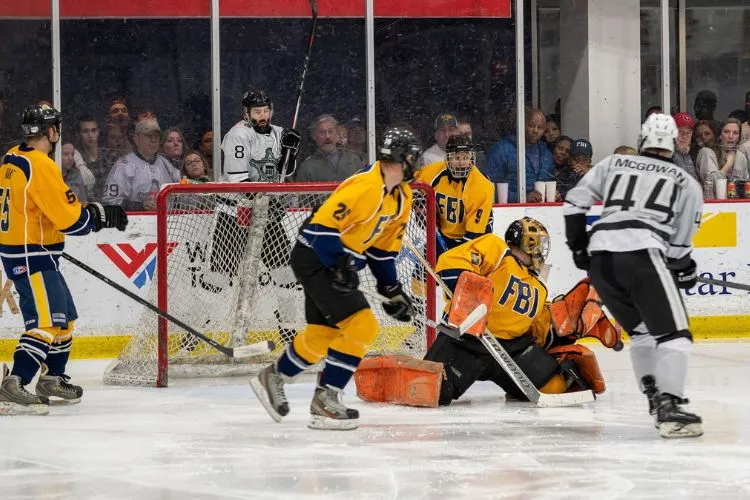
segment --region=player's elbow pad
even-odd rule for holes
[[[586,214],[573,214],[571,215],[566,215],[565,220],[567,243],[571,250],[587,250],[589,241],[588,234],[586,230]]]

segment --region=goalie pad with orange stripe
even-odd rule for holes
[[[572,361],[576,366],[581,376],[588,385],[588,388],[592,390],[597,394],[605,393],[606,387],[605,382],[597,361],[595,354],[587,346],[573,344],[571,345],[559,346],[549,350],[548,353],[554,356],[561,365],[568,360]],[[585,389],[574,383],[566,392],[573,392]]]
[[[443,363],[416,359],[402,355],[390,355],[363,359],[360,363],[354,377],[358,397],[368,402],[385,402],[412,406],[431,407],[438,407],[444,367]]]
[[[606,347],[613,349],[620,339],[620,334],[610,322],[601,307],[601,301],[598,294],[591,284],[589,278],[585,278],[578,283],[565,295],[555,298],[550,305],[551,318],[553,327],[557,335],[563,337],[571,337],[575,339],[586,337],[595,337]]]

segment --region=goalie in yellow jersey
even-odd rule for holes
[[[421,151],[412,132],[396,128],[386,131],[378,151],[378,161],[345,180],[302,226],[291,254],[291,267],[304,290],[307,327],[294,338],[280,357],[251,381],[252,388],[271,417],[278,422],[290,411],[283,389],[283,377],[292,378],[323,359],[325,364],[310,406],[310,429],[356,429],[359,413],[341,403],[341,393],[377,335],[378,324],[363,293],[359,289],[358,270],[367,265],[378,284],[378,292],[390,300],[384,311],[399,321],[410,322],[413,312],[411,300],[399,282],[395,263],[410,216],[413,195],[408,183],[413,180],[414,166]]]
[[[446,252],[439,259],[436,270],[454,294],[448,308],[460,307],[460,295],[485,294],[483,302],[491,304],[488,312],[487,327],[540,392],[553,393],[590,389],[597,393],[603,392],[605,387],[594,353],[584,346],[573,343],[582,336],[598,337],[607,347],[614,347],[616,336],[615,330],[601,310],[594,293],[585,279],[571,293],[547,306],[547,291],[538,274],[544,269],[549,246],[549,237],[544,225],[533,219],[525,217],[512,223],[505,232],[505,241],[494,234],[487,234]],[[359,397],[369,401],[383,401],[420,406],[448,405],[463,394],[476,380],[491,380],[515,399],[527,400],[510,377],[470,331],[457,338],[440,333],[422,361],[391,357],[369,359],[361,364],[355,378]],[[460,276],[466,288],[456,288]],[[480,284],[472,289],[471,283]]]
[[[121,231],[127,227],[127,216],[121,207],[91,203],[84,207],[63,180],[61,170],[50,157],[61,137],[61,113],[46,105],[33,105],[24,111],[21,127],[26,141],[7,152],[0,166],[0,255],[6,275],[12,280],[19,295],[25,330],[15,350],[12,372],[4,365],[0,387],[0,414],[47,414],[49,402],[76,403],[80,401],[83,391],[81,387],[70,383],[65,371],[71,347],[73,325],[78,316],[68,287],[59,269],[59,259],[64,247],[65,235],[79,236],[105,228],[116,228]],[[42,371],[33,394],[25,389],[41,367]]]
[[[461,135],[449,138],[446,147],[446,156],[444,161],[430,163],[416,172],[416,180],[429,185],[434,189],[438,214],[437,242],[436,247],[437,257],[448,250],[492,231],[492,207],[494,195],[494,186],[479,170],[475,165],[475,154],[473,144],[467,136]]]

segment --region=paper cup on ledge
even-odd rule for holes
[[[542,200],[540,201],[544,202],[545,200],[545,195],[546,191],[545,182],[541,181],[539,181],[534,183],[534,190],[538,192],[542,195]]]
[[[495,183],[496,198],[496,202],[500,204],[508,204],[508,183]]]
[[[718,199],[727,199],[727,179],[715,179],[715,183],[716,197]]]
[[[556,202],[556,181],[546,181],[545,184],[545,190],[544,194],[546,202]]]

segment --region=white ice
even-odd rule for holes
[[[697,439],[667,441],[659,438],[631,373],[628,352],[597,351],[609,389],[597,402],[574,408],[536,409],[524,403],[506,403],[499,389],[488,383],[478,383],[459,402],[443,409],[419,409],[362,403],[349,386],[345,401],[361,410],[361,428],[350,432],[314,431],[305,428],[312,383],[288,385],[291,413],[283,423],[275,424],[257,403],[245,379],[181,381],[166,389],[103,387],[101,377],[105,361],[72,361],[69,373],[86,389],[83,403],[75,406],[55,407],[47,417],[6,417],[0,419],[0,499],[207,499],[230,498],[265,499],[473,499],[688,498],[725,499],[750,498],[750,343],[698,343],[692,356],[688,384],[689,408],[704,417],[704,437]]]

